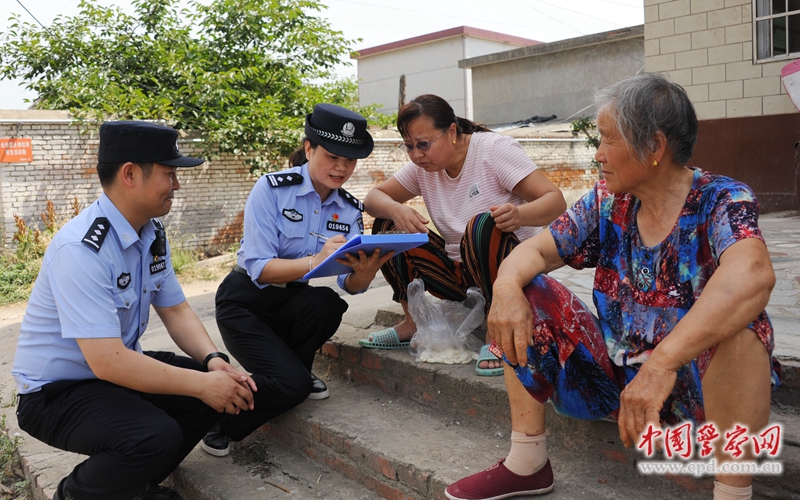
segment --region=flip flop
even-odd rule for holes
[[[480,376],[498,376],[503,374],[503,367],[495,368],[480,368],[480,363],[483,361],[495,361],[500,360],[489,349],[489,345],[483,345],[480,350],[479,357],[476,363],[476,373]]]
[[[405,349],[409,348],[410,341],[400,341],[396,331],[394,328],[388,328],[383,330],[371,333],[367,339],[361,339],[358,341],[361,346],[369,348],[382,349]]]

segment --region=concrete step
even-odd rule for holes
[[[357,346],[357,339],[365,337],[369,329],[343,326],[317,357],[315,372],[329,381],[333,397],[312,407],[306,404],[264,426],[264,442],[294,443],[312,458],[365,485],[385,498],[443,498],[443,489],[455,480],[489,466],[508,452],[510,425],[507,397],[502,377],[476,377],[473,364],[454,366],[418,363],[407,352],[363,349]],[[551,498],[642,498],[642,492],[653,498],[710,498],[711,478],[694,479],[690,476],[643,476],[636,471],[636,463],[645,456],[622,446],[615,423],[578,421],[557,415],[548,407],[548,447],[557,479],[557,490]],[[794,406],[775,405],[771,422],[784,425],[782,461],[786,472],[781,477],[758,476],[755,489],[760,498],[800,498],[800,419]]]
[[[212,457],[197,446],[170,477],[166,483],[178,491],[184,500],[282,500],[288,498],[338,500],[376,500],[380,498],[377,493],[323,464],[313,460],[293,443],[279,440],[264,440],[262,434],[257,433],[238,443],[232,443],[231,455],[224,457]]]
[[[508,430],[480,429],[402,396],[391,395],[369,385],[332,377],[328,384],[333,394],[329,400],[306,404],[275,419],[258,431],[256,437],[269,448],[278,443],[297,446],[319,463],[327,464],[331,469],[368,487],[386,499],[443,499],[446,486],[462,477],[484,469],[506,455],[508,448]],[[710,480],[671,481],[658,477],[647,478],[636,473],[634,454],[621,450],[610,450],[602,437],[574,435],[566,440],[568,445],[547,443],[557,482],[555,490],[547,498],[555,500],[624,499],[641,499],[643,492],[652,499],[707,499]]]

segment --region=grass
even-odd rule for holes
[[[82,208],[76,197],[71,203],[71,214],[64,215],[56,213],[53,203],[47,199],[45,210],[40,216],[44,229],[40,230],[37,224],[31,224],[14,214],[17,228],[12,239],[15,244],[15,250],[0,253],[0,306],[27,300],[40,269],[41,261],[48,244],[57,231],[71,218],[80,213]],[[189,239],[181,235],[179,231],[173,231],[169,236],[172,249],[172,263],[176,274],[182,282],[198,280],[214,280],[228,271],[230,266],[226,263],[221,269],[216,266],[196,267],[195,264],[201,260],[204,255],[201,251],[189,248],[184,243]],[[231,250],[235,252],[238,248],[236,244]]]
[[[0,477],[0,500],[27,500],[32,498],[28,482],[25,478],[19,462],[17,451],[21,438],[17,436],[13,437],[9,437],[6,432],[0,430],[0,467],[2,470],[2,477]],[[5,415],[0,418],[0,428],[6,429]]]

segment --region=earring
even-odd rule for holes
[[[653,167],[655,167],[659,166],[659,162],[656,160],[654,160],[652,164]]]
[[[454,145],[458,142],[455,140],[453,140],[452,143]]]

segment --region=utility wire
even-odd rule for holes
[[[457,15],[445,14],[436,14],[436,17],[446,17],[456,19],[460,21],[475,21],[504,26],[509,26],[522,27],[531,29],[531,24],[524,24],[510,23],[495,21],[489,21],[485,19],[476,19]],[[380,5],[373,3],[362,2],[354,0],[329,0],[347,4],[352,4],[363,5],[374,8],[388,9],[412,13],[418,15],[421,13],[417,10],[385,5]],[[564,33],[564,30],[545,28],[536,28],[536,30],[543,31],[548,31],[558,33]],[[568,26],[571,30],[575,29]]]
[[[560,9],[576,14],[586,17],[592,18],[610,24],[620,27],[626,27],[623,25],[619,24],[615,22],[600,18],[595,15],[566,8],[559,5],[548,2],[544,0],[535,0],[541,3],[556,8]]]
[[[522,0],[517,0],[522,4],[538,13],[555,21],[573,30],[583,36],[586,34],[579,30],[543,12],[539,10],[527,3]]]
[[[17,0],[17,2],[39,25],[49,33],[49,29],[42,24],[30,11],[29,9],[22,4],[21,0]]]

